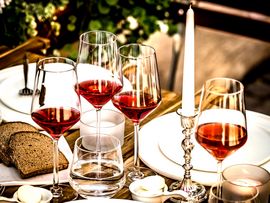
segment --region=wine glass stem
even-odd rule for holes
[[[218,161],[217,164],[217,170],[218,178],[218,182],[221,182],[223,178],[222,177],[222,161]]]
[[[97,120],[96,131],[97,136],[96,139],[96,147],[97,151],[100,151],[100,127],[101,123],[100,125],[101,121],[101,109],[99,108],[97,109],[96,110],[96,122]]]
[[[100,135],[100,131],[101,115],[101,108],[97,108],[99,109],[96,109],[96,118],[97,122],[96,129],[96,150],[98,153],[98,158],[97,156],[98,161],[97,166],[98,171],[101,171],[102,170],[101,167],[102,169],[101,164],[101,150]],[[99,173],[97,176],[99,177]]]
[[[139,123],[134,123],[134,166],[137,168],[141,167],[140,166],[139,151],[139,139],[138,141],[139,133]]]
[[[218,161],[217,164],[217,168],[218,182],[220,185],[217,186],[217,193],[220,197],[221,193],[221,188],[222,178],[223,180],[222,175],[222,161]]]
[[[58,141],[57,139],[53,139],[53,185],[51,189],[51,191],[53,195],[53,197],[60,197],[62,194],[61,188],[59,186],[59,156],[58,145]]]

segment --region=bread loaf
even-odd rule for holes
[[[0,158],[5,165],[9,166],[11,165],[11,161],[9,156],[7,154],[8,145],[10,138],[10,136],[14,133],[21,131],[33,131],[38,132],[38,129],[31,125],[27,123],[23,122],[19,122],[15,121],[16,122],[12,122],[2,123],[0,126]]]
[[[52,139],[46,135],[38,132],[18,132],[11,135],[9,143],[9,147],[8,152],[11,159],[15,166],[18,170],[22,178],[26,178],[42,174],[49,173],[53,172],[53,146]],[[60,151],[59,156],[59,170],[66,169],[68,166],[68,161]]]

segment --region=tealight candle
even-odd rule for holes
[[[250,164],[236,164],[238,165],[233,165],[228,167],[223,170],[222,175],[222,176],[224,180],[228,180],[232,182],[237,185],[246,186],[256,186],[259,192],[258,198],[258,202],[262,202],[262,203],[266,202],[270,202],[269,200],[270,190],[269,192],[270,184],[270,173],[265,169],[259,166]]]
[[[184,61],[183,74],[182,96],[182,114],[185,116],[193,116],[194,114],[194,61],[194,13],[191,7],[190,7],[187,12],[186,20],[185,41]]]
[[[125,116],[121,113],[117,111],[115,111],[111,109],[102,109],[101,114],[100,128],[100,132],[103,134],[108,134],[117,137],[120,141],[121,145],[123,145],[124,141],[125,121]],[[86,111],[81,114],[80,125],[80,135],[87,135],[96,133],[97,131],[96,111],[94,110],[88,110],[90,111]]]

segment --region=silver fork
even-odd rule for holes
[[[5,189],[5,186],[1,185],[0,186],[0,197],[2,195]]]
[[[26,53],[24,56],[23,65],[24,79],[24,83],[25,87],[23,89],[19,90],[19,95],[28,96],[33,94],[33,90],[27,87],[28,77],[28,58]]]

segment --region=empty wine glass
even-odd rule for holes
[[[103,106],[109,101],[110,101],[114,94],[118,93],[122,88],[123,85],[122,74],[120,67],[116,65],[117,51],[117,37],[112,33],[105,31],[101,31],[97,30],[83,33],[80,38],[79,50],[77,60],[77,70],[79,85],[79,94],[91,104],[93,105],[96,110],[97,130],[97,145],[99,145],[100,121],[100,112]]]
[[[212,155],[218,161],[218,169],[219,181],[221,180],[222,162],[225,158],[240,148],[246,143],[247,139],[246,114],[244,99],[244,88],[241,82],[228,78],[215,78],[206,81],[203,87],[201,95],[201,99],[199,107],[199,112],[195,136],[198,143]]]
[[[257,201],[258,192],[257,188],[253,186],[246,186],[233,184],[232,182],[228,181],[221,181],[223,182],[219,182],[211,187],[209,194],[208,202],[211,203],[259,203],[258,199]]]
[[[127,181],[130,182],[144,177],[148,174],[153,174],[152,170],[140,167],[139,152],[139,123],[156,108],[161,101],[161,93],[156,55],[154,48],[146,45],[138,44],[134,43],[121,46],[119,50],[118,66],[122,69],[123,76],[125,80],[125,84],[121,92],[117,93],[112,99],[113,105],[128,117],[134,124],[134,167],[128,168]]]
[[[51,189],[54,199],[69,198],[74,199],[76,195],[73,197],[70,191],[71,187],[67,188],[68,192],[67,194],[62,194],[67,190],[63,190],[64,185],[59,186],[58,165],[58,140],[62,135],[80,120],[80,99],[77,90],[77,75],[75,69],[75,62],[67,58],[59,57],[51,57],[49,58],[45,58],[39,61],[37,65],[37,70],[35,78],[34,91],[35,93],[37,89],[41,90],[39,95],[33,94],[31,109],[31,116],[34,121],[52,137],[53,143],[53,184]]]

